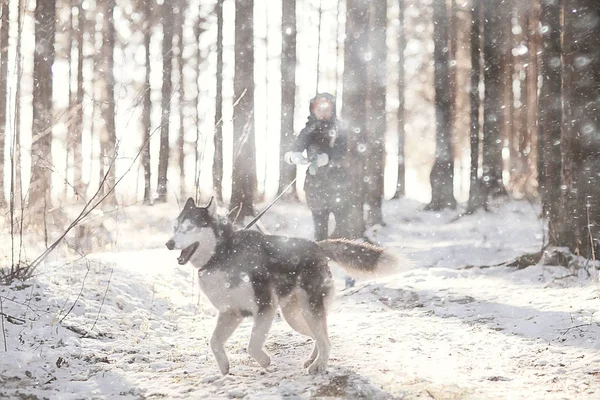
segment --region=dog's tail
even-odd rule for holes
[[[356,278],[371,278],[393,274],[414,268],[414,264],[408,259],[400,253],[390,249],[386,249],[372,244],[345,239],[331,239],[317,242],[316,243],[323,249],[327,256],[344,268],[349,275]]]

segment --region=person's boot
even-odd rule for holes
[[[345,279],[345,287],[347,288],[354,287],[356,280],[349,276],[346,276]]]

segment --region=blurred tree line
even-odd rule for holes
[[[278,161],[278,170],[257,171],[257,157],[268,139],[255,130],[258,123],[275,114],[261,111],[279,103],[279,153],[286,152],[308,105],[298,101],[301,94],[329,91],[337,96],[349,141],[349,158],[355,191],[351,194],[355,204],[354,231],[359,237],[365,226],[384,222],[381,210],[386,174],[395,178],[395,199],[405,195],[408,183],[409,161],[411,139],[428,156],[426,169],[430,172],[431,199],[428,210],[455,208],[458,188],[468,194],[466,213],[488,208],[489,199],[502,196],[541,197],[544,217],[549,221],[550,243],[592,258],[598,249],[600,211],[600,12],[595,0],[469,0],[459,5],[455,0],[284,0],[280,3],[249,0],[5,0],[1,2],[0,59],[0,208],[22,207],[38,214],[64,203],[84,202],[96,195],[108,204],[116,204],[122,174],[137,172],[144,190],[128,190],[145,203],[166,202],[170,196],[215,196],[239,218],[254,215],[254,205],[267,195],[264,182],[260,193],[258,176],[277,176],[279,191],[296,177],[295,168]],[[429,104],[436,132],[431,141],[421,139],[421,128],[413,122],[422,102]],[[200,180],[207,157],[212,167],[210,188],[202,188]],[[277,7],[280,35],[272,36],[270,8]],[[309,79],[300,67],[312,55],[318,56]],[[135,150],[125,157],[125,142],[135,135]],[[279,80],[269,76],[272,60],[279,66]],[[259,59],[255,52],[262,40],[265,50],[266,61]],[[132,96],[132,106],[123,110],[121,99]],[[138,124],[119,123],[119,116],[127,115]],[[254,103],[260,88],[267,103]],[[200,126],[207,120],[213,128],[208,132]],[[287,199],[298,198],[296,189]],[[160,143],[153,153],[150,143]],[[273,87],[280,93],[272,99]]]

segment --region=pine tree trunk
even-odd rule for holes
[[[600,11],[595,0],[565,0],[565,9],[570,11],[565,13],[564,36],[566,59],[565,65],[566,83],[565,92],[566,96],[565,103],[570,104],[569,129],[563,133],[563,149],[562,156],[568,166],[563,166],[563,184],[566,188],[565,197],[561,206],[560,221],[554,220],[553,231],[559,238],[553,244],[570,247],[572,251],[588,258],[595,258],[600,248],[598,240],[600,233],[600,136],[598,132],[600,125],[600,106],[597,101],[600,82]]]
[[[483,5],[485,26],[484,24],[484,81],[485,85],[484,104],[483,147],[483,178],[486,195],[495,197],[506,194],[502,178],[503,167],[502,152],[502,138],[501,133],[504,122],[503,101],[503,83],[502,76],[503,54],[505,53],[504,44],[507,33],[505,24],[503,24],[500,8],[496,2],[485,1]]]
[[[152,8],[150,1],[146,1],[144,7],[144,20],[145,18],[144,33],[145,63],[145,75],[142,120],[143,130],[141,162],[144,170],[144,191],[143,200],[144,204],[151,204],[152,200],[151,177],[151,163],[150,146],[151,124],[151,114],[152,110],[151,89],[150,79],[151,73],[151,51],[150,47],[153,23]]]
[[[76,95],[74,101],[74,105],[75,119],[72,136],[74,177],[74,186],[76,198],[80,201],[85,200],[86,194],[86,188],[83,182],[82,169],[83,171],[83,153],[82,155],[83,146],[82,142],[83,138],[83,103],[84,91],[83,68],[83,52],[84,32],[86,28],[85,12],[81,3],[78,6],[77,28],[75,31],[75,39],[77,43],[77,80]]]
[[[527,133],[530,140],[531,147],[529,150],[529,156],[530,160],[529,165],[532,177],[531,190],[535,192],[536,186],[539,187],[537,180],[539,173],[537,166],[537,155],[538,139],[536,134],[537,130],[538,112],[538,51],[540,39],[539,24],[539,11],[540,5],[538,0],[533,0],[530,5],[529,10],[529,18],[527,27],[528,31],[528,58],[527,73],[528,78],[527,83]]]
[[[65,62],[68,67],[68,81],[67,86],[68,100],[66,113],[68,121],[68,128],[65,134],[65,163],[63,189],[63,201],[68,201],[68,196],[69,186],[74,187],[69,180],[69,169],[74,167],[71,162],[71,156],[73,152],[74,138],[75,134],[73,131],[74,125],[70,125],[72,120],[77,111],[75,107],[76,101],[73,96],[72,78],[73,72],[73,65],[72,53],[74,36],[73,13],[73,9],[74,5],[73,0],[66,0],[68,8],[68,19],[66,37],[66,45],[64,58]]]
[[[397,164],[397,177],[396,190],[394,196],[395,199],[403,197],[406,193],[405,169],[405,97],[404,95],[405,81],[404,77],[405,73],[404,63],[405,63],[404,53],[406,45],[404,22],[404,18],[405,0],[398,0],[399,13],[398,18],[399,22],[397,39],[399,60],[398,63],[398,107],[396,115],[397,123],[397,155],[398,159]]]
[[[481,42],[482,0],[473,0],[471,22],[470,45],[471,45],[470,98],[470,187],[467,213],[473,213],[480,207],[487,209],[487,200],[483,190],[482,183],[478,176],[479,162],[480,108],[480,95],[479,86],[481,82]]]
[[[435,90],[436,126],[436,147],[434,164],[430,176],[430,181],[432,192],[432,199],[425,209],[432,210],[440,210],[446,208],[456,208],[456,202],[453,193],[454,164],[451,139],[452,135],[451,125],[450,86],[449,55],[447,50],[448,42],[448,24],[446,0],[435,0],[434,5],[434,57],[435,69],[434,74]]]
[[[217,47],[216,84],[215,113],[214,144],[215,150],[213,164],[213,190],[219,203],[223,202],[222,190],[223,172],[223,132],[222,128],[223,124],[222,118],[223,104],[223,15],[223,4],[224,0],[218,0],[216,7],[217,21]],[[198,57],[201,55],[198,52]]]
[[[294,139],[294,125],[295,103],[296,83],[295,79],[296,67],[296,0],[283,0],[282,5],[282,23],[281,78],[281,130],[280,153],[280,169],[279,190],[280,194],[284,189],[296,176],[296,167],[285,162],[283,155],[290,149]],[[289,200],[297,200],[298,198],[295,184],[286,193],[285,198]]]
[[[449,118],[448,125],[454,137],[451,138],[451,150],[453,161],[454,159],[454,155],[453,142],[458,139],[458,135],[453,132],[457,132],[457,127],[456,129],[458,118],[457,111],[458,91],[457,87],[458,73],[457,53],[458,51],[457,24],[458,17],[455,12],[456,6],[456,0],[447,0],[447,20],[448,38],[447,42],[448,64],[448,73],[450,120]]]
[[[515,7],[518,13],[518,20],[522,30],[520,36],[517,67],[518,66],[517,74],[520,90],[520,104],[517,109],[518,115],[518,142],[515,147],[517,154],[517,160],[514,171],[518,178],[515,182],[518,190],[526,196],[531,197],[532,193],[532,176],[530,152],[532,145],[529,133],[529,80],[534,79],[529,76],[528,64],[529,60],[529,52],[520,51],[523,48],[530,49],[529,33],[528,29],[531,11],[531,5],[524,3],[517,3]]]
[[[214,193],[217,197],[219,205],[222,201],[221,189],[222,171],[222,131],[220,125],[222,125],[222,73],[223,69],[222,48],[222,26],[223,22],[222,9],[222,0],[218,0],[216,8],[218,23],[218,27],[217,52],[217,92],[215,98],[215,126],[214,137],[215,151],[213,161],[213,183]],[[196,22],[195,28],[196,48],[196,98],[194,103],[195,113],[195,127],[196,133],[194,143],[194,189],[196,202],[199,198],[201,165],[202,160],[199,148],[201,136],[200,113],[200,107],[202,100],[202,92],[203,84],[200,80],[202,61],[203,63],[202,49],[200,45],[200,36],[204,31],[203,24],[206,18],[199,16]],[[214,163],[220,160],[221,169],[219,174],[215,171]],[[218,174],[219,180],[215,187],[215,178]],[[203,145],[202,153],[203,155],[205,150]]]
[[[102,90],[103,103],[101,106],[101,111],[104,123],[104,129],[101,140],[102,158],[104,166],[104,173],[105,181],[103,193],[107,195],[106,202],[109,204],[116,204],[116,197],[114,188],[116,181],[115,165],[117,156],[116,151],[116,130],[115,119],[116,105],[114,93],[115,82],[114,73],[114,54],[116,35],[114,20],[114,16],[115,0],[103,0],[104,6],[104,23],[102,53],[102,62],[103,66],[101,71],[104,81],[104,86]]]
[[[4,172],[5,170],[5,145],[7,134],[6,124],[7,120],[7,115],[8,81],[7,77],[8,73],[8,61],[9,17],[9,6],[8,2],[2,2],[0,9],[1,15],[0,38],[0,210],[6,205]]]
[[[502,99],[504,118],[500,129],[501,151],[504,147],[504,143],[508,143],[508,150],[510,151],[510,146],[514,141],[514,93],[513,89],[514,69],[514,58],[512,52],[515,36],[512,32],[512,27],[513,11],[511,6],[512,2],[510,1],[499,4],[499,13],[508,17],[501,19],[502,29],[507,34],[499,38],[502,43],[502,91],[503,101]],[[509,173],[509,180],[512,176],[511,165],[513,154],[509,153],[509,160],[502,159],[502,170],[506,169]]]
[[[55,0],[38,1],[34,12],[35,26],[35,41],[36,51],[34,52],[33,89],[32,98],[33,110],[31,160],[31,176],[29,190],[29,204],[40,210],[51,204],[50,192],[51,184],[51,168],[52,164],[51,153],[53,117],[52,112],[52,89],[53,85],[52,72],[55,56],[55,33],[56,5]]]
[[[179,103],[179,132],[177,145],[178,153],[178,160],[180,184],[179,193],[179,198],[185,198],[186,194],[185,179],[185,129],[184,125],[185,91],[185,81],[183,71],[184,62],[183,53],[184,49],[183,36],[183,28],[185,21],[186,0],[181,0],[179,3],[179,12],[177,15],[176,30],[178,51],[177,58],[179,85],[178,89]]]
[[[346,37],[344,47],[344,63],[342,109],[342,115],[347,126],[348,144],[349,150],[344,162],[350,174],[355,190],[348,194],[350,204],[346,220],[340,221],[346,228],[337,231],[343,236],[350,238],[357,238],[363,235],[365,227],[363,213],[363,195],[366,139],[366,103],[364,93],[364,84],[367,80],[367,63],[364,56],[368,52],[369,40],[368,28],[369,24],[369,2],[365,0],[346,0]]]
[[[386,122],[386,77],[387,48],[386,44],[387,24],[387,0],[376,0],[372,2],[370,21],[370,31],[369,44],[372,57],[368,63],[369,81],[367,111],[367,130],[369,136],[366,161],[365,201],[368,206],[367,225],[371,226],[383,223],[382,204],[384,193],[384,169]]]
[[[161,127],[158,174],[157,191],[157,202],[167,202],[167,178],[170,154],[169,135],[170,113],[171,108],[172,88],[173,35],[174,23],[171,3],[165,2],[162,7],[162,26],[163,30],[162,53],[163,69],[161,99]]]
[[[15,208],[24,208],[22,177],[21,154],[21,88],[22,66],[21,54],[22,40],[22,35],[18,35],[16,42],[16,72],[15,105],[15,139],[13,165],[14,182],[15,186],[13,189],[14,201],[19,201],[14,203]],[[17,28],[18,32],[22,32],[22,21],[24,10],[22,4],[23,0],[18,0]]]
[[[245,217],[254,215],[253,204],[256,182],[255,142],[254,125],[254,43],[253,14],[254,0],[236,0],[235,27],[235,57],[234,98],[238,103],[234,110],[233,143],[233,159],[232,190],[230,208],[234,215],[238,215],[238,221],[242,221]]]
[[[543,34],[543,44],[541,71],[543,82],[539,99],[540,121],[540,128],[543,132],[543,138],[542,147],[544,163],[544,180],[541,185],[543,189],[543,215],[550,218],[550,229],[552,230],[554,218],[559,218],[558,214],[561,194],[560,188],[561,184],[561,142],[562,108],[561,67],[560,61],[562,52],[561,45],[561,26],[560,22],[561,6],[557,3],[542,2],[541,23],[549,28]]]

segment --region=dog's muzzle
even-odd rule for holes
[[[175,247],[175,242],[173,240],[169,240],[166,244],[166,246],[169,250],[173,250]]]

